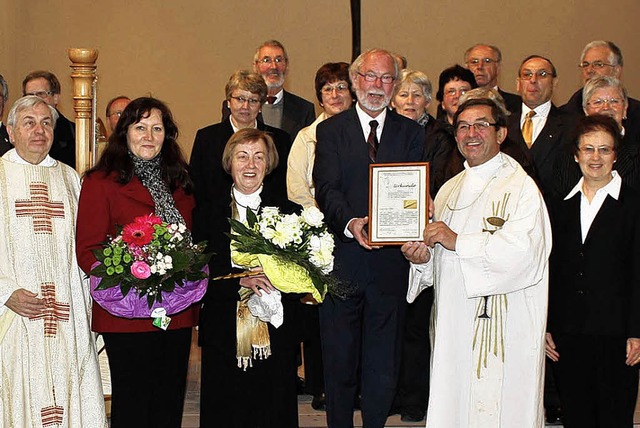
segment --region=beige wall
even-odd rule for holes
[[[287,88],[314,102],[313,77],[318,67],[328,61],[349,61],[351,49],[349,2],[336,0],[319,2],[270,0],[238,2],[215,0],[136,0],[132,1],[40,0],[0,0],[0,71],[9,82],[12,102],[20,93],[21,80],[27,72],[36,69],[51,69],[63,84],[61,111],[72,118],[70,69],[66,51],[67,47],[94,47],[99,49],[99,113],[103,118],[106,101],[115,95],[124,94],[134,97],[150,94],[169,103],[180,127],[180,142],[186,153],[190,152],[196,129],[220,120],[220,106],[227,77],[237,68],[248,68],[256,46],[265,39],[276,38],[286,44],[291,60]],[[625,55],[625,83],[632,97],[640,97],[640,66],[640,43],[635,26],[640,15],[640,3],[636,0],[587,1],[573,0],[541,0],[537,2],[490,0],[479,2],[443,0],[364,0],[362,11],[362,49],[377,46],[400,52],[408,58],[410,67],[428,72],[436,88],[439,71],[456,62],[461,62],[464,49],[479,41],[499,45],[504,56],[501,86],[508,90],[515,91],[515,73],[522,58],[533,53],[545,55],[554,61],[560,77],[554,101],[561,105],[581,85],[577,65],[580,51],[586,42],[596,39],[609,39],[618,43]]]

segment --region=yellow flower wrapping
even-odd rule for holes
[[[317,302],[321,303],[324,299],[326,292],[321,294],[313,284],[311,278],[306,270],[300,266],[293,263],[280,261],[277,257],[261,254],[256,255],[232,251],[232,260],[235,264],[249,268],[261,266],[265,274],[274,287],[281,291],[287,293],[310,293]]]

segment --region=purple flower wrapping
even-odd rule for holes
[[[166,310],[167,315],[175,314],[182,311],[194,303],[202,299],[207,289],[209,272],[208,265],[204,265],[203,270],[207,275],[205,278],[195,281],[183,281],[183,286],[176,286],[172,293],[162,292],[162,303],[155,302],[151,308],[149,308],[146,296],[140,298],[135,290],[131,289],[125,298],[123,296],[119,286],[112,287],[102,290],[96,290],[96,287],[100,284],[101,278],[90,275],[90,286],[91,294],[95,302],[112,314],[119,317],[130,318],[150,318],[150,315],[154,309],[162,307]],[[93,269],[99,262],[92,266]]]

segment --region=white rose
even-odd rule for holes
[[[324,215],[316,206],[312,206],[304,209],[301,214],[302,219],[308,224],[313,227],[320,227],[323,223]]]

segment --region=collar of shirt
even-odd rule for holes
[[[262,191],[263,187],[262,184],[258,190],[250,194],[244,194],[237,190],[234,185],[233,189],[235,201],[239,204],[245,207],[249,207],[256,211],[259,208],[261,201],[260,195]]]
[[[232,116],[229,116],[229,120],[233,129],[234,133],[239,131],[242,128],[238,128],[235,124],[233,119]],[[257,128],[257,118],[254,122],[253,126],[250,128]]]
[[[272,104],[278,104],[282,102],[283,98],[284,91],[282,87],[279,92],[275,95],[276,97],[276,99],[274,103]]]
[[[3,157],[9,161],[17,164],[28,165],[33,165],[20,157],[15,148],[13,148],[6,152]],[[57,164],[56,160],[47,155],[37,166],[49,167],[53,167]]]
[[[612,174],[612,180],[596,192],[596,198],[599,194],[603,194],[602,201],[607,196],[605,195],[610,195],[617,200],[619,196],[622,182],[621,178],[617,171],[613,169]],[[584,181],[583,176],[576,185],[568,194],[564,199],[567,200],[573,197],[576,193],[581,192],[582,194],[582,189]]]
[[[359,103],[356,103],[356,110],[363,132],[365,140],[366,141],[369,135],[371,128],[369,122],[375,119],[378,123],[378,126],[376,130],[377,137],[379,142],[381,142],[381,137],[383,128],[387,113],[387,108],[383,108],[380,114],[376,117],[372,117],[368,114],[361,108]]]
[[[533,126],[532,141],[535,142],[535,141],[543,129],[550,111],[551,109],[551,100],[550,100],[534,108],[536,109],[531,109],[523,103],[522,106],[522,112],[520,120],[520,129],[522,129],[527,114],[532,110],[537,113],[531,118]]]
[[[464,163],[464,167],[467,173],[483,179],[487,179],[494,175],[498,169],[502,166],[503,160],[502,152],[498,152],[494,157],[482,164],[472,167],[471,167],[466,160]]]

